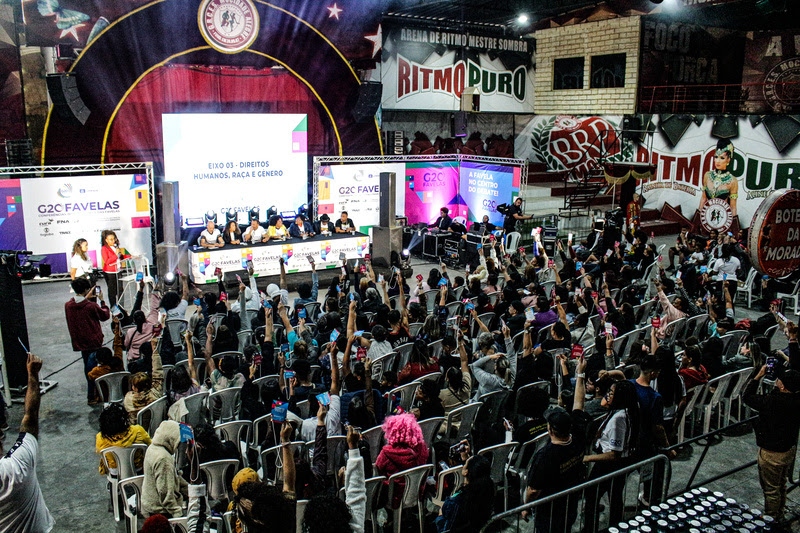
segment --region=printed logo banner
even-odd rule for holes
[[[54,273],[68,272],[73,246],[78,239],[86,239],[89,245],[89,255],[97,267],[102,267],[100,238],[103,230],[114,230],[122,246],[133,255],[144,255],[152,262],[150,203],[148,183],[145,175],[108,175],[52,178],[31,178],[20,180],[17,195],[5,194],[6,219],[2,219],[2,242],[19,241],[22,231],[26,248],[37,254],[46,255]]]
[[[440,209],[445,206],[451,210],[451,218],[458,208],[459,170],[458,162],[430,163],[406,163],[405,182],[405,214],[408,218],[408,224],[414,224],[420,222],[431,224],[438,218]]]
[[[745,56],[742,83],[748,86],[746,108],[747,113],[759,114],[782,113],[790,114],[800,112],[800,95],[797,82],[800,77],[800,30],[776,31],[754,32],[748,35],[745,47]]]
[[[380,172],[394,172],[396,176],[396,188],[395,207],[397,216],[403,216],[405,201],[405,189],[402,185],[405,178],[405,163],[400,163],[373,164],[322,165],[319,170],[318,193],[318,216],[326,212],[330,217],[333,225],[343,211],[347,211],[349,217],[360,231],[366,233],[369,227],[379,224],[380,187]]]
[[[401,109],[455,111],[461,108],[460,98],[466,88],[474,88],[480,96],[480,111],[533,113],[533,91],[532,40],[484,34],[456,33],[440,30],[409,27],[395,27],[385,32],[385,46],[387,53],[383,55],[382,69],[383,95],[382,108],[387,109]]]

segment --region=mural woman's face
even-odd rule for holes
[[[729,164],[730,160],[730,154],[727,152],[722,152],[724,153],[715,156],[714,161],[715,169],[720,170],[726,170]]]

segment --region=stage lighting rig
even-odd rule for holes
[[[204,224],[206,224],[210,221],[213,221],[216,225],[217,219],[217,215],[215,211],[211,210],[210,210],[205,213],[204,218]]]
[[[259,220],[260,214],[260,208],[258,207],[254,207],[249,210],[248,215],[248,221],[250,222],[254,220]]]
[[[309,204],[305,203],[301,205],[300,205],[297,210],[297,214],[301,216],[305,219],[307,219],[308,218],[307,213],[308,209],[308,205]]]
[[[270,220],[272,217],[277,215],[278,213],[277,207],[273,205],[268,208],[267,213],[267,220]]]
[[[237,222],[238,220],[238,213],[231,209],[226,212],[226,224],[232,222]]]

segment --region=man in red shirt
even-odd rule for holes
[[[93,287],[86,278],[77,278],[71,284],[76,295],[65,304],[66,319],[74,351],[80,351],[84,362],[84,374],[87,380],[87,399],[89,405],[94,405],[100,402],[92,380],[87,374],[96,366],[95,352],[103,345],[103,334],[100,322],[110,319],[110,311],[102,297],[102,293],[99,294],[100,304],[97,303],[97,286]]]

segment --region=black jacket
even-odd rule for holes
[[[772,452],[783,453],[788,451],[797,444],[800,427],[800,393],[786,393],[775,390],[767,394],[757,394],[758,384],[757,380],[750,380],[745,390],[744,397],[745,404],[760,413],[756,428],[756,442],[759,447]]]

